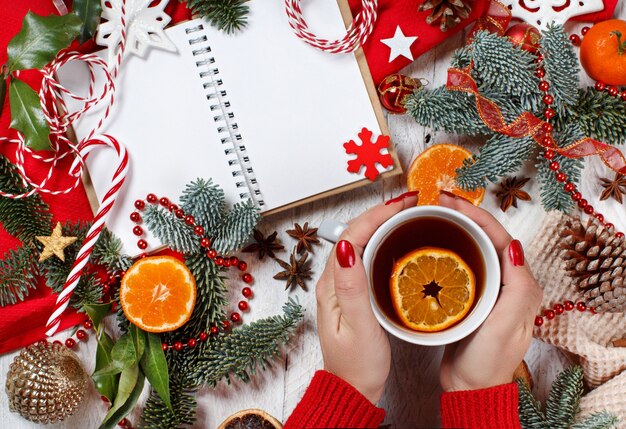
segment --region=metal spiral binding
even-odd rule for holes
[[[227,97],[227,91],[223,88],[224,82],[219,76],[219,68],[212,53],[203,24],[198,25],[184,29],[189,37],[188,41],[192,50],[192,54],[195,58],[203,88],[206,92],[206,97],[210,103],[210,110],[215,113],[213,119],[217,126],[217,130],[220,135],[220,141],[223,146],[228,166],[232,168],[231,172],[235,180],[236,187],[241,190],[239,197],[242,202],[250,198],[261,210],[265,204],[241,135],[238,131],[238,126],[236,122],[234,113],[230,110],[231,104]]]

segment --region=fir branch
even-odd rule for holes
[[[539,80],[535,75],[535,56],[515,45],[507,38],[481,30],[474,35],[471,45],[473,64],[473,74],[477,74],[482,85],[490,88],[492,92],[498,92],[502,94],[506,94],[508,98],[525,94],[539,94],[538,84]],[[515,73],[510,72],[515,69]]]
[[[555,102],[553,106],[557,110],[557,114],[561,115],[565,113],[565,108],[573,105],[577,102],[579,82],[578,75],[580,69],[578,60],[567,34],[562,25],[549,25],[548,29],[544,31],[540,40],[540,51],[544,57],[543,64],[545,72],[545,78],[550,84],[550,94],[552,94]]]
[[[29,246],[23,246],[17,249],[8,251],[0,262],[0,307],[13,304],[19,301],[23,301],[29,294],[31,290],[36,290],[38,283],[37,278],[40,274],[37,262],[37,258],[34,248]]]
[[[168,246],[173,250],[183,253],[193,253],[199,250],[199,241],[192,228],[184,222],[178,219],[170,212],[156,205],[148,205],[144,212],[144,221],[145,225],[157,238],[162,243]]]
[[[206,180],[199,177],[197,180],[190,183],[186,186],[180,198],[181,208],[187,213],[193,216],[197,224],[205,228],[205,233],[212,238],[216,235],[226,211],[226,205],[224,192],[218,185],[213,183],[211,179]]]
[[[241,327],[229,335],[220,337],[207,356],[202,357],[193,374],[194,378],[213,387],[221,380],[225,378],[229,383],[231,374],[247,382],[250,378],[250,374],[255,372],[257,364],[263,369],[272,365],[271,359],[279,355],[279,345],[287,342],[294,332],[297,325],[303,316],[302,307],[291,299],[283,307],[284,315],[263,319]]]
[[[519,394],[518,409],[520,423],[523,429],[548,429],[547,421],[542,409],[541,403],[533,397],[529,387],[523,379],[519,378],[515,380],[517,382]]]
[[[572,110],[573,120],[577,122],[585,135],[592,137],[609,144],[622,144],[626,143],[626,104],[619,97],[613,97],[606,92],[597,91],[590,87],[579,91],[578,101]]]
[[[405,105],[408,114],[413,117],[418,124],[429,127],[435,130],[443,130],[449,133],[455,133],[465,135],[491,134],[491,132],[478,115],[473,97],[466,94],[450,93],[443,86],[432,90],[419,89],[407,97]]]
[[[480,156],[475,156],[470,160],[465,161],[463,167],[457,170],[457,176],[456,181],[462,188],[473,190],[487,185],[487,180],[493,183],[497,183],[501,177],[518,170],[522,164],[532,153],[536,146],[534,140],[530,138],[513,138],[499,134],[494,134],[480,150]]]
[[[542,186],[540,194],[543,206],[547,210],[558,210],[566,213],[572,209],[574,204],[569,193],[564,190],[563,183],[558,182],[554,173],[549,168],[549,162],[540,154],[537,158],[537,178]],[[567,158],[557,154],[553,160],[558,162],[560,166],[560,170],[567,175],[567,181],[577,184],[579,181],[583,165],[582,160]],[[562,147],[582,137],[580,130],[575,124],[570,124],[566,129],[559,133],[553,134],[557,143]]]
[[[182,327],[171,334],[172,341],[194,337],[200,332],[207,332],[211,326],[215,325],[226,319],[226,313],[225,309],[228,305],[227,292],[227,288],[225,282],[225,278],[220,275],[220,268],[216,266],[213,260],[209,259],[202,253],[186,256],[186,264],[192,273],[196,281],[197,293],[195,306],[190,320]]]
[[[576,423],[572,426],[572,429],[611,429],[616,428],[619,421],[619,418],[615,415],[611,414],[606,411],[602,411],[590,415],[580,422]]]
[[[548,421],[548,427],[552,429],[569,429],[573,423],[579,410],[579,403],[583,393],[583,369],[579,366],[574,366],[567,369],[558,375],[550,390],[546,405],[546,413]]]
[[[451,62],[451,67],[453,68],[462,69],[468,67],[471,63],[472,59],[471,55],[471,51],[468,45],[462,47],[455,50],[452,55]]]
[[[194,392],[185,388],[179,376],[176,372],[170,372],[170,397],[173,411],[169,410],[156,392],[152,390],[149,398],[142,412],[139,428],[144,429],[173,429],[192,425],[195,421],[195,416],[196,402]]]
[[[212,247],[219,253],[228,253],[238,249],[245,244],[251,235],[260,218],[259,210],[250,199],[246,202],[237,203],[222,219],[222,223],[213,239]]]
[[[93,262],[104,266],[110,271],[126,271],[133,263],[132,258],[122,254],[122,241],[106,228],[104,228],[94,247],[90,258]]]
[[[229,34],[243,29],[247,24],[247,16],[249,12],[249,6],[246,5],[247,0],[187,0],[187,8],[191,10],[194,15],[198,15],[208,20],[210,24]]]
[[[50,235],[52,229],[51,224],[52,216],[47,205],[43,201],[38,193],[26,198],[14,199],[0,196],[0,222],[8,233],[17,238],[25,244],[32,242],[36,236],[45,236]],[[25,186],[19,173],[14,165],[5,157],[0,154],[0,190],[9,193],[21,194],[28,190]]]

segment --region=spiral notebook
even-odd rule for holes
[[[354,156],[344,153],[343,143],[352,139],[358,141],[357,133],[365,126],[376,135],[389,135],[368,71],[361,53],[335,55],[316,50],[297,38],[288,24],[283,1],[255,1],[249,3],[251,10],[248,27],[233,36],[220,32],[199,18],[167,28],[165,32],[176,48],[176,53],[151,48],[145,59],[128,55],[121,69],[113,112],[101,131],[114,136],[129,149],[130,169],[123,192],[108,221],[109,228],[121,237],[126,251],[134,254],[138,253],[129,215],[137,198],[144,198],[150,192],[176,200],[186,184],[199,177],[210,178],[224,189],[227,201],[231,205],[251,198],[264,215],[368,183],[361,175],[347,172],[347,161]],[[334,0],[319,0],[304,9],[312,29],[320,34],[338,36],[345,33],[342,11]],[[100,150],[89,156],[87,164],[96,197],[101,198],[110,182],[115,156],[111,151]],[[59,73],[63,84],[74,90],[87,82],[87,71],[67,66]],[[84,137],[103,113],[95,109],[75,126],[77,138]],[[401,172],[395,154],[391,149],[397,167],[388,169],[384,176]]]

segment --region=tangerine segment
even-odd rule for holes
[[[439,205],[440,190],[445,190],[460,196],[476,205],[480,204],[484,197],[485,189],[481,188],[471,191],[460,188],[456,181],[456,170],[462,167],[465,160],[472,158],[472,153],[461,146],[450,144],[441,144],[431,146],[419,155],[410,166],[407,176],[407,186],[409,191],[419,191],[419,200],[418,205]]]
[[[409,328],[417,331],[434,332],[443,330],[458,322],[469,312],[475,297],[475,277],[471,269],[460,256],[450,250],[432,247],[424,247],[408,253],[395,263],[390,280],[390,288],[393,305],[396,312],[403,324]]]
[[[194,308],[196,296],[196,284],[193,275],[183,262],[171,256],[156,256],[140,259],[125,273],[120,286],[120,301],[124,312],[128,320],[145,331],[159,333],[173,330],[179,328],[189,320]]]

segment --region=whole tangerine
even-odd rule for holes
[[[586,34],[581,44],[580,58],[582,66],[591,78],[609,85],[621,86],[626,85],[626,21],[616,19],[612,19],[595,24]]]

